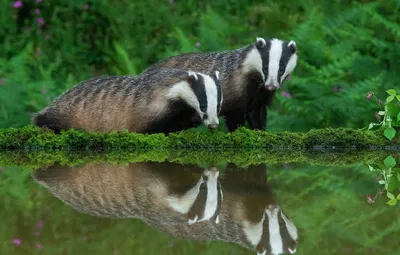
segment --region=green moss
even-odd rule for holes
[[[330,128],[316,130],[312,130],[306,133],[278,132],[255,131],[244,128],[240,128],[236,131],[231,133],[217,132],[196,132],[184,131],[171,134],[168,136],[161,134],[155,134],[149,135],[126,132],[96,133],[73,130],[64,131],[60,134],[55,134],[51,131],[45,131],[37,127],[31,126],[27,126],[19,129],[12,128],[0,130],[0,149],[26,149],[31,150],[54,149],[64,149],[97,150],[106,151],[120,149],[127,150],[165,148],[193,149],[206,148],[220,149],[233,148],[261,148],[271,150],[290,150],[294,151],[307,149],[342,148],[352,148],[361,149],[378,148],[382,149],[386,145],[391,144],[388,140],[376,132],[341,128],[334,129]]]

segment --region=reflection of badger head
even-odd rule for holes
[[[266,255],[270,254],[275,255],[285,253],[293,254],[296,252],[298,235],[296,227],[293,223],[283,212],[278,205],[270,205],[265,210],[265,212],[261,220],[255,224],[253,224],[247,221],[244,222],[244,232],[249,242],[256,247],[257,255]]]
[[[195,223],[211,219],[215,221],[218,225],[219,221],[219,214],[223,198],[223,195],[219,180],[219,171],[215,168],[205,169],[197,184],[180,197],[174,196],[169,196],[167,199],[171,207],[180,213],[187,214],[189,218],[188,223],[191,225]]]

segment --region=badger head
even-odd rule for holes
[[[223,99],[222,90],[219,80],[219,72],[215,71],[212,75],[208,75],[197,72],[187,71],[187,80],[174,85],[170,91],[169,96],[171,98],[179,98],[183,100],[191,107],[195,110],[197,114],[196,118],[205,124],[210,129],[216,129],[219,124],[218,116],[220,111]]]
[[[294,70],[296,66],[298,57],[296,53],[297,49],[296,43],[292,40],[288,42],[277,39],[266,40],[263,38],[258,37],[253,51],[251,51],[246,59],[245,63],[249,64],[260,73],[263,78],[263,84],[267,90],[275,90],[281,87],[284,81],[291,79],[291,74]]]

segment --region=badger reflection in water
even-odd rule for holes
[[[158,229],[178,237],[199,240],[219,240],[237,243],[247,248],[256,250],[258,254],[270,254],[295,253],[297,245],[297,229],[291,220],[285,215],[277,204],[266,182],[266,172],[265,165],[251,166],[246,169],[238,169],[229,163],[222,179],[217,168],[203,169],[193,165],[184,165],[173,163],[133,163],[126,166],[103,163],[90,164],[80,167],[71,167],[56,165],[36,171],[33,176],[36,181],[47,188],[57,197],[78,211],[92,215],[106,217],[129,218],[138,218]]]

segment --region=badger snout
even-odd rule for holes
[[[209,124],[208,127],[210,130],[214,130],[214,129],[218,128],[218,124]]]

